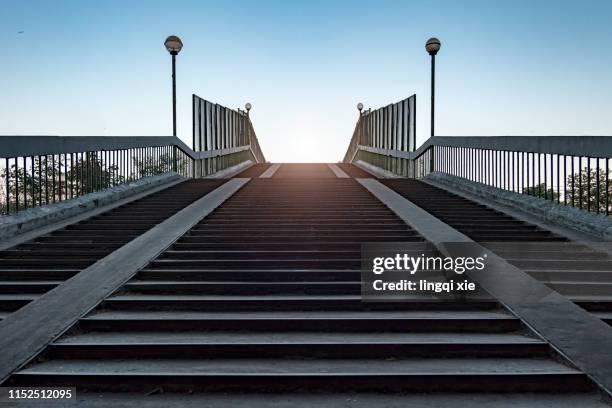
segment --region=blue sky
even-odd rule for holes
[[[417,93],[417,145],[428,137],[429,59],[423,44],[432,35],[440,38],[443,46],[437,59],[437,135],[612,135],[612,1],[330,1],[161,1],[0,1],[0,39],[4,49],[0,71],[0,134],[119,135],[171,135],[170,57],[162,45],[167,35],[178,34],[186,45],[178,58],[178,135],[191,146],[191,93],[234,108],[252,102],[252,120],[267,158],[275,162],[337,161],[342,158],[357,118],[356,103],[362,101],[366,107],[378,107]]]

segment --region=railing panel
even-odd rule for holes
[[[391,150],[408,152],[414,150],[416,142],[415,135],[416,123],[415,119],[416,95],[393,104],[388,105],[373,111],[369,110],[361,113],[350,143],[344,158],[344,162],[352,162],[358,150],[362,147],[385,150]]]
[[[194,94],[192,98],[193,102],[193,148],[198,152],[223,151],[233,154],[243,150],[250,150],[254,162],[265,162],[265,158],[262,153],[248,113],[240,110],[234,110],[205,100]],[[208,154],[206,157],[213,157]]]

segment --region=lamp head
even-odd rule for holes
[[[428,40],[427,41],[425,47],[427,51],[431,56],[436,55],[441,47],[441,43],[439,39],[433,37]]]
[[[171,55],[177,55],[181,50],[183,46],[183,44],[179,37],[174,35],[170,35],[165,41],[164,44],[166,48]]]
[[[364,106],[363,105],[361,102],[357,104],[357,108],[359,111],[360,112],[362,111]]]
[[[245,105],[245,110],[246,108],[247,113],[251,110],[252,106],[251,103],[247,102]]]

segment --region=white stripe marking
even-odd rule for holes
[[[271,166],[258,177],[260,178],[270,178],[274,175],[281,165],[282,164],[274,164]]]
[[[331,170],[336,176],[338,178],[349,178],[351,177],[335,164],[327,164],[328,166]]]

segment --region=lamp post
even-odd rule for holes
[[[173,135],[176,136],[177,135],[176,126],[176,82],[175,67],[176,55],[182,50],[183,44],[179,37],[172,35],[165,40],[164,44],[166,48],[172,57],[172,86],[173,108]]]
[[[362,128],[363,126],[361,122],[362,115],[363,105],[360,101],[357,105],[357,108],[359,112],[359,119],[358,123],[359,129],[358,138],[359,144],[363,144],[363,135]]]
[[[247,116],[249,116],[249,113],[252,107],[251,103],[247,102],[245,105],[245,109],[246,109]]]
[[[435,94],[435,57],[441,46],[440,40],[432,36],[426,43],[425,47],[427,51],[431,57],[431,137],[435,136],[434,135],[434,118],[435,106],[434,102]]]

